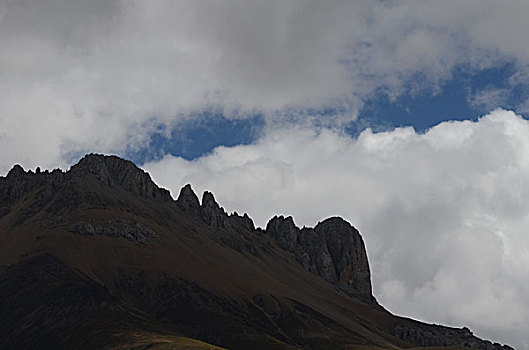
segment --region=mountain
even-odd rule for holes
[[[291,217],[276,216],[269,221],[265,229],[256,228],[248,215],[227,214],[210,192],[204,192],[200,201],[189,185],[183,187],[177,200],[153,182],[148,174],[129,161],[113,156],[89,154],[67,171],[27,171],[17,165],[4,177],[0,178],[0,337],[3,341],[0,347],[10,349],[75,348],[144,349],[148,348],[195,349],[393,349],[436,346],[482,349],[512,349],[506,346],[479,339],[468,329],[426,324],[394,315],[379,305],[372,293],[370,271],[364,243],[359,232],[342,218],[334,217],[322,221],[313,228],[298,228]]]

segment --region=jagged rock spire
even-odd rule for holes
[[[181,190],[178,197],[176,201],[177,205],[185,212],[197,216],[200,214],[201,207],[197,196],[193,190],[190,184],[186,184]]]
[[[219,227],[223,228],[227,226],[226,223],[227,215],[223,208],[219,206],[211,192],[205,191],[203,194],[201,207],[202,217],[206,224],[215,227]]]

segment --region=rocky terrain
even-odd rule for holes
[[[468,329],[426,324],[393,315],[378,304],[372,293],[370,271],[365,247],[360,233],[342,218],[334,217],[322,221],[313,228],[297,228],[292,217],[275,216],[263,229],[257,228],[247,214],[227,213],[216,201],[212,193],[205,191],[200,201],[189,184],[184,186],[176,200],[153,182],[148,174],[130,162],[117,157],[90,154],[66,171],[26,171],[17,165],[4,177],[0,177],[0,332],[4,348],[102,348],[249,349],[348,349],[434,347],[440,346],[480,349],[511,349],[507,346],[479,339]]]

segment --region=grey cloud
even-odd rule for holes
[[[415,93],[428,89],[435,93],[450,76],[455,65],[464,64],[480,69],[514,58],[522,68],[529,63],[526,36],[518,34],[528,22],[520,20],[527,6],[524,1],[514,1],[505,6],[489,1],[454,3],[428,1],[424,2],[276,1],[127,1],[67,1],[63,0],[19,1],[0,1],[0,39],[2,46],[0,57],[0,130],[12,136],[1,143],[2,148],[13,150],[0,157],[7,166],[25,157],[29,166],[36,166],[39,161],[51,165],[68,163],[68,153],[93,150],[119,153],[146,140],[154,124],[172,125],[205,106],[225,108],[226,114],[239,118],[251,111],[259,111],[269,118],[282,115],[286,109],[303,121],[310,109],[337,106],[347,111],[333,122],[354,119],[364,100],[376,91],[383,91],[393,98],[404,93]]]

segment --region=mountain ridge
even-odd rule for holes
[[[364,244],[359,232],[342,218],[334,217],[321,221],[313,228],[298,228],[291,217],[275,216],[267,224],[265,229],[256,228],[249,215],[228,214],[216,201],[212,193],[205,190],[200,201],[190,185],[185,185],[175,201],[166,189],[159,188],[145,171],[120,157],[89,154],[67,171],[25,171],[17,165],[4,177],[0,177],[0,262],[4,267],[0,279],[0,294],[17,286],[25,288],[18,275],[36,269],[34,261],[41,259],[64,275],[79,281],[77,293],[95,290],[96,311],[89,305],[82,306],[97,316],[108,315],[108,320],[130,319],[136,328],[146,320],[166,331],[176,332],[217,345],[238,348],[267,344],[265,348],[294,348],[298,347],[339,348],[346,344],[391,346],[397,348],[416,346],[467,346],[482,349],[509,348],[475,338],[469,330],[422,324],[394,316],[380,306],[372,294],[369,265]],[[12,311],[12,325],[20,324],[20,313]],[[35,274],[47,282],[49,271],[38,270]],[[34,305],[50,303],[36,298]],[[249,336],[229,335],[235,330]],[[68,295],[63,298],[78,308]],[[53,289],[65,293],[62,285]],[[49,314],[55,313],[52,302]],[[69,317],[76,318],[77,314],[72,311]]]

